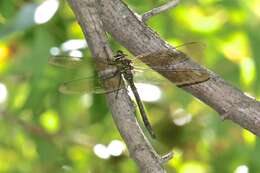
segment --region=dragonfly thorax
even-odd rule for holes
[[[117,50],[117,53],[114,57],[114,64],[116,65],[119,72],[125,76],[123,77],[130,78],[131,78],[132,74],[132,71],[134,67],[133,68],[132,61],[126,58],[127,55],[123,53],[123,52],[119,50],[118,52]]]

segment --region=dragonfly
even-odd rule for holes
[[[104,71],[99,73],[100,74],[100,80],[106,80],[114,77],[119,75],[119,81],[118,86],[111,89],[104,89],[100,83],[97,84],[96,79],[92,77],[83,78],[65,82],[60,86],[59,90],[63,93],[68,94],[90,92],[99,93],[103,93],[116,92],[116,97],[119,90],[126,87],[120,84],[124,81],[129,86],[135,98],[141,116],[144,124],[148,132],[152,138],[155,138],[155,134],[151,125],[149,121],[143,104],[134,82],[134,74],[136,69],[141,69],[144,71],[151,70],[155,70],[158,72],[169,72],[173,74],[172,80],[177,86],[190,85],[203,82],[209,79],[209,74],[205,71],[197,69],[185,68],[179,68],[173,67],[177,64],[185,61],[189,59],[187,55],[181,51],[176,52],[170,49],[141,55],[137,56],[130,60],[123,51],[119,50],[117,52],[114,56],[114,60],[108,60],[105,62],[101,62],[114,67],[109,73]],[[83,60],[75,57],[69,56],[53,56],[49,58],[49,64],[60,67],[71,68],[76,67],[76,68],[81,66]],[[136,64],[140,64],[140,62],[145,63],[148,68],[136,67],[135,63]]]

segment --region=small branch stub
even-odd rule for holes
[[[170,152],[164,155],[160,158],[160,163],[163,164],[167,163],[167,162],[173,158],[174,154],[173,152]]]
[[[157,7],[147,12],[142,15],[142,21],[145,22],[150,18],[153,16],[157,15],[161,13],[177,6],[179,2],[179,0],[174,0],[172,1],[171,1],[159,7]]]

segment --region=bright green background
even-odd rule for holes
[[[33,172],[42,173],[48,172],[53,173],[69,172],[86,173],[128,173],[138,172],[136,165],[129,157],[126,150],[121,156],[104,159],[99,158],[93,151],[93,147],[97,144],[102,144],[106,146],[113,140],[122,140],[114,125],[103,95],[65,95],[58,92],[57,88],[61,82],[82,76],[88,76],[93,72],[93,68],[82,69],[77,71],[51,67],[47,62],[50,48],[59,45],[67,40],[83,38],[83,35],[68,5],[62,2],[55,16],[45,24],[37,25],[32,20],[35,7],[39,1],[17,0],[0,0],[0,82],[5,85],[8,91],[8,96],[6,101],[0,104],[0,173],[29,173]],[[260,35],[259,31],[260,23],[260,0],[200,0],[194,1],[184,0],[176,8],[152,18],[147,23],[171,44],[176,45],[191,41],[197,41],[207,45],[204,50],[191,49],[190,53],[195,57],[197,61],[220,75],[230,83],[256,98],[260,98],[260,80],[257,76],[260,72],[260,61],[257,57],[260,53]],[[160,100],[154,103],[145,103],[158,138],[153,144],[159,153],[165,153],[171,150],[175,151],[175,157],[166,165],[167,173],[219,173],[217,172],[228,173],[234,172],[245,173],[248,167],[250,173],[260,173],[260,141],[252,134],[229,121],[222,122],[216,112],[190,95],[171,85],[167,85],[162,89],[163,95]],[[156,0],[128,0],[129,7],[135,10],[140,14],[165,2]],[[177,115],[184,119],[192,115],[191,121],[182,126],[177,126],[174,122]],[[85,50],[86,58],[90,58],[89,50]],[[185,111],[176,115],[176,109]],[[112,48],[117,51],[118,46]]]

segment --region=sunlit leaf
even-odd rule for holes
[[[59,118],[58,114],[54,111],[53,110],[49,110],[47,111],[40,116],[40,122],[41,124],[45,129],[47,131],[50,133],[55,133],[59,130],[60,126]]]
[[[227,13],[225,10],[221,9],[219,9],[213,13],[212,14],[208,14],[203,11],[202,8],[198,8],[197,6],[192,6],[194,7],[190,7],[188,14],[187,11],[185,9],[179,10],[178,11],[178,15],[175,16],[178,17],[180,21],[192,30],[196,32],[207,33],[211,33],[219,29],[220,29],[227,19]]]
[[[243,11],[239,10],[230,10],[229,14],[230,16],[230,21],[235,24],[237,25],[241,25],[245,23],[246,21],[246,15]]]
[[[247,58],[243,59],[240,63],[240,67],[241,79],[242,83],[246,86],[249,86],[255,81],[256,77],[256,69],[255,64],[252,58]]]
[[[17,109],[22,107],[24,104],[28,96],[29,92],[29,85],[25,83],[23,84],[22,84],[18,87],[16,89],[17,94],[15,95],[13,103],[13,108]]]
[[[84,159],[85,157],[85,150],[84,152],[83,148],[75,146],[76,147],[70,147],[68,150],[68,156],[74,161],[79,161]]]
[[[214,5],[214,3],[216,3],[220,0],[199,0],[199,3],[203,5]]]
[[[250,7],[251,9],[259,19],[260,17],[260,1],[258,0],[253,0],[249,1],[250,3]]]
[[[14,165],[18,163],[18,157],[17,153],[13,150],[9,149],[0,148],[0,172],[9,172],[13,166]]]
[[[10,54],[10,50],[7,45],[3,44],[4,43],[0,43],[0,63],[2,63],[6,61],[8,60],[6,59],[8,59]]]
[[[16,135],[15,141],[17,146],[18,147],[25,158],[31,160],[36,159],[37,157],[36,149],[34,143],[27,138],[26,138],[25,134],[20,131]]]
[[[79,24],[77,22],[73,22],[69,25],[68,30],[68,34],[74,38],[84,38],[84,35]]]
[[[245,142],[250,145],[254,145],[256,142],[256,136],[251,132],[245,129],[243,129],[242,134],[242,136]]]
[[[207,165],[204,163],[196,161],[187,161],[186,163],[185,161],[181,167],[179,172],[182,173],[192,173],[190,172],[199,173],[205,173],[209,172],[207,170]]]
[[[194,98],[189,104],[186,109],[187,109],[188,113],[189,112],[194,116],[196,116],[199,112],[203,110],[203,105],[202,107],[203,103],[199,100]]]
[[[248,39],[244,32],[235,32],[237,33],[232,33],[226,41],[221,41],[220,45],[219,47],[226,57],[227,58],[233,62],[238,64],[245,59],[247,59],[251,54],[250,52]]]
[[[5,44],[4,43],[0,43],[0,72],[3,71],[4,71],[10,57],[11,52],[10,51],[9,47]]]

